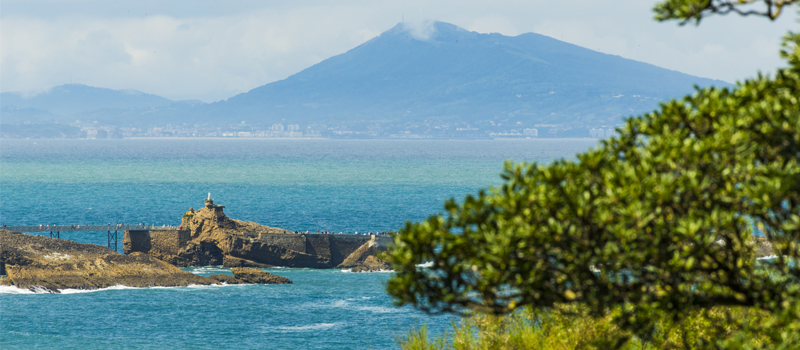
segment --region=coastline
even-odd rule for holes
[[[360,141],[425,141],[509,141],[588,141],[593,140],[600,141],[605,139],[587,137],[583,138],[482,138],[380,138],[341,138],[319,137],[300,138],[278,137],[126,137],[119,139],[97,139],[75,138],[0,138],[0,141],[15,140],[37,141],[48,140],[67,140],[90,141],[99,140],[103,141],[112,140],[288,140],[300,141],[321,140]]]

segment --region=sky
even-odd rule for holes
[[[433,21],[444,21],[479,33],[499,33],[510,36],[533,32],[598,51],[648,63],[697,76],[733,82],[756,76],[758,72],[769,73],[785,65],[778,55],[781,37],[789,30],[799,31],[797,5],[777,20],[729,15],[708,17],[700,25],[654,22],[652,9],[655,0],[546,0],[506,1],[448,0],[434,1],[404,0],[301,0],[285,1],[263,0],[146,0],[126,1],[90,0],[0,0],[0,92],[17,91],[33,94],[61,84],[76,83],[114,89],[133,89],[177,100],[193,99],[211,102],[225,99],[268,83],[286,78],[327,58],[346,52],[402,22],[423,29]]]

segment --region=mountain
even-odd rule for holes
[[[3,123],[36,122],[41,119],[49,122],[82,120],[117,126],[147,127],[171,125],[245,126],[257,129],[274,123],[358,127],[377,126],[384,130],[445,124],[453,130],[455,124],[480,125],[481,133],[497,126],[529,127],[538,124],[560,124],[566,127],[616,124],[624,117],[650,111],[658,107],[658,102],[691,93],[694,86],[730,86],[723,81],[700,78],[636,61],[594,51],[538,34],[528,33],[512,37],[496,34],[479,34],[444,22],[434,22],[422,31],[402,23],[374,38],[342,54],[329,58],[283,80],[270,83],[222,101],[206,104],[199,101],[176,101],[132,90],[113,90],[74,84],[58,86],[46,92],[28,97],[19,93],[0,93],[0,118]]]
[[[691,93],[695,84],[702,86],[729,86],[725,82],[696,77],[652,65],[594,51],[538,34],[528,33],[513,37],[472,32],[448,23],[434,22],[429,37],[421,37],[405,25],[400,24],[369,41],[343,54],[327,59],[284,80],[274,82],[216,103],[204,106],[198,115],[207,119],[244,120],[266,124],[283,121],[294,123],[329,122],[360,123],[402,123],[428,120],[471,122],[496,119],[521,122],[581,124],[617,121],[622,117],[652,110],[663,100]]]
[[[101,109],[134,109],[166,106],[175,102],[163,97],[134,90],[117,90],[87,86],[80,84],[67,84],[54,87],[44,92],[30,96],[17,92],[5,92],[0,95],[0,104],[5,108],[10,108],[21,110],[31,108],[46,111],[53,114],[64,116]]]

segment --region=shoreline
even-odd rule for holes
[[[544,141],[548,140],[557,141],[569,141],[576,140],[587,141],[594,140],[599,141],[607,139],[592,138],[590,137],[582,138],[578,137],[572,138],[331,138],[327,137],[291,138],[287,138],[278,137],[274,138],[260,137],[127,137],[120,139],[96,139],[74,138],[0,138],[0,141],[17,140],[33,141],[56,140],[97,141],[120,140],[288,140],[299,141],[322,140],[353,141],[385,141],[389,140],[396,141],[419,141],[423,140],[432,141]]]

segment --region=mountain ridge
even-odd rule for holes
[[[731,85],[721,81],[695,77],[649,64],[597,52],[535,33],[527,33],[512,37],[495,34],[478,34],[444,22],[435,22],[433,32],[427,40],[416,39],[402,23],[341,55],[334,56],[285,79],[267,84],[208,106],[210,110],[234,110],[239,117],[246,117],[258,111],[273,122],[292,117],[299,121],[309,122],[323,115],[359,119],[369,116],[383,117],[402,122],[404,117],[419,121],[433,117],[475,119],[517,115],[537,118],[539,122],[551,122],[546,116],[555,113],[565,117],[578,117],[600,113],[607,107],[605,117],[653,110],[657,105],[657,101],[691,92],[693,85]],[[651,101],[629,101],[625,106],[612,99],[627,96],[632,99],[633,95],[651,97]],[[548,96],[562,93],[573,95],[565,100],[556,101]],[[344,105],[364,104],[356,108],[348,108]]]
[[[0,93],[4,123],[29,116],[84,118],[114,125],[160,125],[184,123],[214,125],[248,124],[258,128],[276,123],[298,123],[308,125],[342,125],[351,127],[376,124],[391,128],[409,124],[453,125],[457,124],[494,125],[495,121],[527,127],[538,124],[595,125],[618,123],[623,117],[651,111],[663,100],[680,97],[693,91],[693,86],[731,86],[726,82],[698,77],[613,55],[598,52],[536,33],[526,33],[515,36],[475,33],[445,22],[433,22],[426,26],[413,26],[402,23],[343,53],[324,60],[284,79],[266,84],[209,105],[198,101],[175,101],[142,92],[96,88],[78,84],[64,85],[50,89],[68,97],[45,102],[46,93],[23,99],[19,93]],[[63,90],[94,92],[94,98],[72,99]],[[106,101],[97,101],[98,96],[106,96]]]

